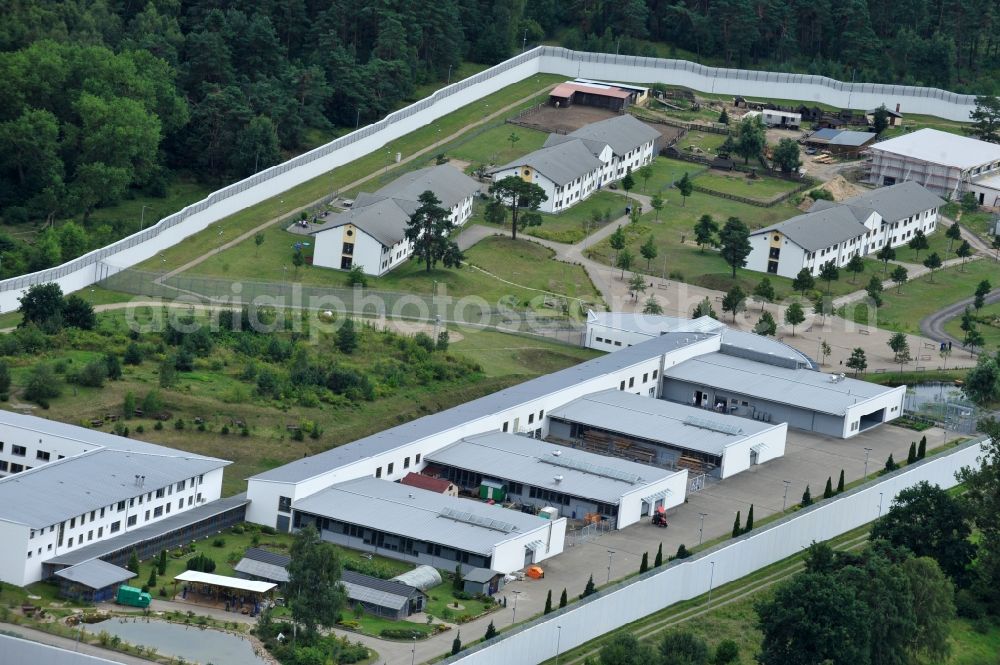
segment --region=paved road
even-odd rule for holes
[[[950,335],[945,331],[944,326],[950,319],[960,316],[966,307],[972,305],[974,298],[969,296],[924,318],[919,324],[922,334],[939,342],[951,342],[955,345],[962,346],[964,342]],[[1000,287],[989,293],[985,298],[986,305],[1000,302]]]

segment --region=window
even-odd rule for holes
[[[36,453],[36,459],[46,461],[50,461],[50,453],[46,451],[38,450]]]
[[[354,247],[354,243],[346,243],[346,241],[343,245],[343,249],[342,253],[346,255],[353,255]]]
[[[22,457],[26,456],[26,447],[18,445],[13,445],[11,451],[13,456],[18,456]]]
[[[620,383],[620,390],[623,391],[625,390],[625,382],[623,379]]]
[[[95,520],[96,513],[97,512],[92,510],[90,513],[90,520],[91,522]]]
[[[88,542],[93,540],[93,530],[89,530],[88,532],[88,536],[87,538]]]
[[[165,495],[165,488],[159,488],[161,489],[157,489],[155,494],[156,498],[163,498]]]
[[[117,511],[121,512],[121,511],[125,510],[126,504],[127,503],[123,500],[124,501],[119,501],[117,505]]]
[[[110,526],[110,530],[109,528],[110,533],[115,533],[121,530],[121,522],[119,521],[114,521]]]
[[[508,432],[509,428],[509,424],[508,422],[504,422],[502,426],[502,432]]]
[[[169,514],[171,510],[171,502],[167,502],[165,508],[166,509],[165,512]]]
[[[70,527],[68,528],[75,528],[76,519],[75,517],[70,519]]]
[[[177,487],[176,488],[178,492],[182,491],[185,489],[186,485],[186,481],[182,480],[177,483]]]
[[[102,537],[103,533],[103,526],[99,527],[98,528],[97,533],[97,537],[100,538]]]
[[[644,383],[648,382],[648,373],[644,373],[643,376],[642,382]]]
[[[150,517],[150,511],[148,510],[146,510],[144,516],[144,521],[149,521]]]
[[[278,509],[279,512],[291,513],[291,498],[286,496],[279,496]]]
[[[652,373],[652,378],[653,380],[657,379],[658,375],[658,370],[654,370]]]
[[[24,470],[24,466],[20,464],[16,463],[11,463],[10,465],[10,469],[11,473],[18,473]]]
[[[415,464],[419,464],[421,460],[421,454],[419,453],[418,452],[415,456],[415,460],[414,462]]]
[[[127,520],[127,526],[130,527],[135,525],[137,520],[137,516],[133,514],[133,515],[129,516]]]
[[[634,385],[635,377],[631,377],[630,376],[628,385],[630,389],[631,388],[635,386]]]
[[[202,502],[202,495],[199,491],[196,496],[196,501],[200,503]]]
[[[394,463],[389,463],[387,466],[387,475],[392,475],[394,468]]]
[[[375,473],[375,477],[377,478],[381,478],[382,476],[382,467],[377,467]]]
[[[540,421],[543,419],[544,415],[544,410],[540,410],[539,412],[539,416],[538,417]]]
[[[189,496],[187,500],[187,505],[190,506],[193,504],[193,497],[191,496]]]
[[[528,417],[528,423],[531,424],[534,422],[534,413],[530,413]]]
[[[0,471],[4,472],[8,471],[8,463],[9,462],[0,460]]]
[[[100,510],[100,516],[102,519],[105,515],[105,508],[102,507]]]
[[[404,469],[406,469],[410,467],[410,457],[405,457],[404,460]]]
[[[163,506],[158,506],[154,509],[153,513],[153,517],[156,518],[162,516],[163,512]]]

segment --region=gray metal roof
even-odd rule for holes
[[[864,132],[849,130],[841,130],[829,140],[829,145],[838,145],[858,147],[862,146],[875,139],[878,135],[873,132]]]
[[[93,559],[55,572],[56,576],[88,587],[97,590],[131,579],[136,576],[132,571],[98,559]]]
[[[406,606],[411,598],[422,594],[421,590],[398,581],[390,580],[385,580],[344,569],[341,573],[341,582],[345,588],[349,599],[356,602],[368,603],[398,611]]]
[[[0,633],[0,661],[5,665],[120,665],[120,661],[114,661],[35,642],[16,636]]]
[[[671,446],[714,455],[721,455],[727,446],[743,441],[778,426],[675,403],[616,390],[609,390],[585,396],[549,412],[550,417],[583,424]]]
[[[370,477],[365,477],[337,484],[293,503],[294,510],[383,531],[414,539],[490,556],[496,545],[544,526],[549,522],[539,517],[472,500],[453,497]],[[480,520],[489,526],[473,523]]]
[[[879,188],[841,202],[845,205],[874,210],[887,222],[895,222],[906,218],[918,213],[944,205],[945,201],[914,181],[905,181],[894,185]]]
[[[109,555],[133,547],[138,544],[178,530],[249,503],[245,493],[206,503],[181,512],[173,513],[168,517],[129,531],[115,537],[95,542],[82,548],[71,551],[46,560],[49,564],[70,566]]]
[[[789,345],[770,337],[759,335],[755,333],[726,327],[722,332],[722,339],[721,352],[753,359],[758,358],[762,362],[770,364],[780,364],[784,366],[804,366],[818,369],[814,361],[805,354]]]
[[[544,143],[542,147],[549,147],[563,143],[574,141],[582,141],[584,145],[588,148],[595,157],[599,157],[607,145],[605,142],[601,141],[584,139],[562,134],[550,134]]]
[[[568,134],[568,136],[589,140],[602,142],[610,145],[615,154],[621,156],[651,141],[657,140],[660,136],[659,132],[630,114],[623,114],[586,125]]]
[[[842,130],[830,128],[823,128],[816,131],[807,138],[807,140],[818,140],[829,141],[839,134]]]
[[[463,575],[463,580],[483,584],[488,582],[498,576],[502,576],[503,574],[495,570],[488,568],[476,567]]]
[[[852,211],[845,206],[836,206],[799,215],[774,225],[753,232],[752,235],[760,235],[778,231],[807,251],[821,250],[864,235],[870,230],[859,222]]]
[[[490,170],[491,174],[510,169],[528,166],[546,177],[557,185],[564,186],[602,167],[603,163],[595,156],[583,141],[572,140],[541,148],[500,167]]]
[[[488,477],[512,481],[536,487],[548,489],[584,499],[614,504],[618,503],[622,495],[672,476],[675,472],[626,460],[573,449],[522,436],[497,432],[463,438],[450,446],[424,456],[426,460],[433,463],[472,471]]]
[[[367,201],[365,205],[356,205],[348,211],[334,215],[327,221],[320,225],[313,227],[309,232],[311,236],[349,224],[353,225],[362,230],[384,246],[390,247],[403,239],[412,210],[408,211],[401,206],[399,201],[389,198],[378,198]]]
[[[896,390],[863,381],[847,378],[835,382],[833,375],[806,369],[793,369],[768,365],[720,353],[710,353],[687,360],[663,371],[667,380],[676,379],[698,385],[715,387],[734,394],[749,395],[765,400],[838,416],[845,415],[847,407]],[[740,422],[756,422],[744,419]]]
[[[318,454],[298,460],[253,476],[252,480],[293,483],[300,482],[348,464],[374,456],[443,432],[473,423],[477,420],[512,408],[588,380],[632,366],[662,354],[687,346],[709,336],[695,333],[667,333],[646,341],[534,379],[437,413],[426,416]]]
[[[692,332],[707,333],[714,332],[727,328],[726,324],[708,316],[704,316],[694,319],[661,315],[654,315],[635,312],[595,312],[589,309],[587,323],[633,332],[647,333],[651,336],[655,336],[665,332]]]
[[[286,569],[292,557],[256,548],[249,548],[244,554],[243,558],[234,566],[234,570],[249,576],[268,580],[273,582],[284,583],[290,579]]]
[[[397,199],[416,203],[425,191],[432,191],[441,202],[441,207],[450,208],[478,192],[480,188],[479,183],[451,165],[445,164],[423,168],[406,173],[376,191],[375,196]],[[362,197],[355,201],[356,207]]]
[[[0,520],[42,528],[102,507],[107,506],[228,465],[227,461],[201,457],[190,457],[180,451],[173,451],[171,455],[100,449],[49,463],[0,479]],[[135,480],[136,473],[145,476],[144,484],[140,487]]]

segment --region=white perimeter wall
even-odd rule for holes
[[[541,46],[448,87],[373,124],[225,188],[138,233],[57,267],[0,282],[0,313],[16,309],[18,298],[30,285],[56,281],[65,292],[77,291],[122,269],[140,263],[226,216],[279,194],[299,184],[356,159],[459,108],[539,72],[563,74],[569,78],[581,76],[626,82],[662,82],[711,93],[791,99],[829,104],[833,106],[872,109],[883,103],[892,108],[898,103],[904,113],[922,113],[965,122],[975,107],[975,97],[929,88],[841,82],[824,77],[706,67],[686,61],[575,52],[557,47]]]
[[[560,611],[554,612],[480,646],[446,660],[441,663],[468,665],[499,665],[540,663],[556,656],[557,636],[563,652],[675,603],[708,593],[711,578],[714,587],[734,581],[766,566],[798,553],[811,543],[828,540],[877,519],[880,507],[885,512],[899,491],[925,480],[945,488],[956,485],[955,472],[965,466],[976,466],[982,441],[976,440],[948,452],[933,456],[872,483],[820,503],[693,557],[672,563],[609,589]]]

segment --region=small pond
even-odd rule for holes
[[[85,629],[94,634],[104,631],[112,635],[116,635],[129,644],[155,648],[159,654],[184,658],[186,662],[217,665],[264,665],[265,661],[255,654],[251,642],[247,638],[217,630],[142,618],[114,618],[98,623],[85,625]]]

